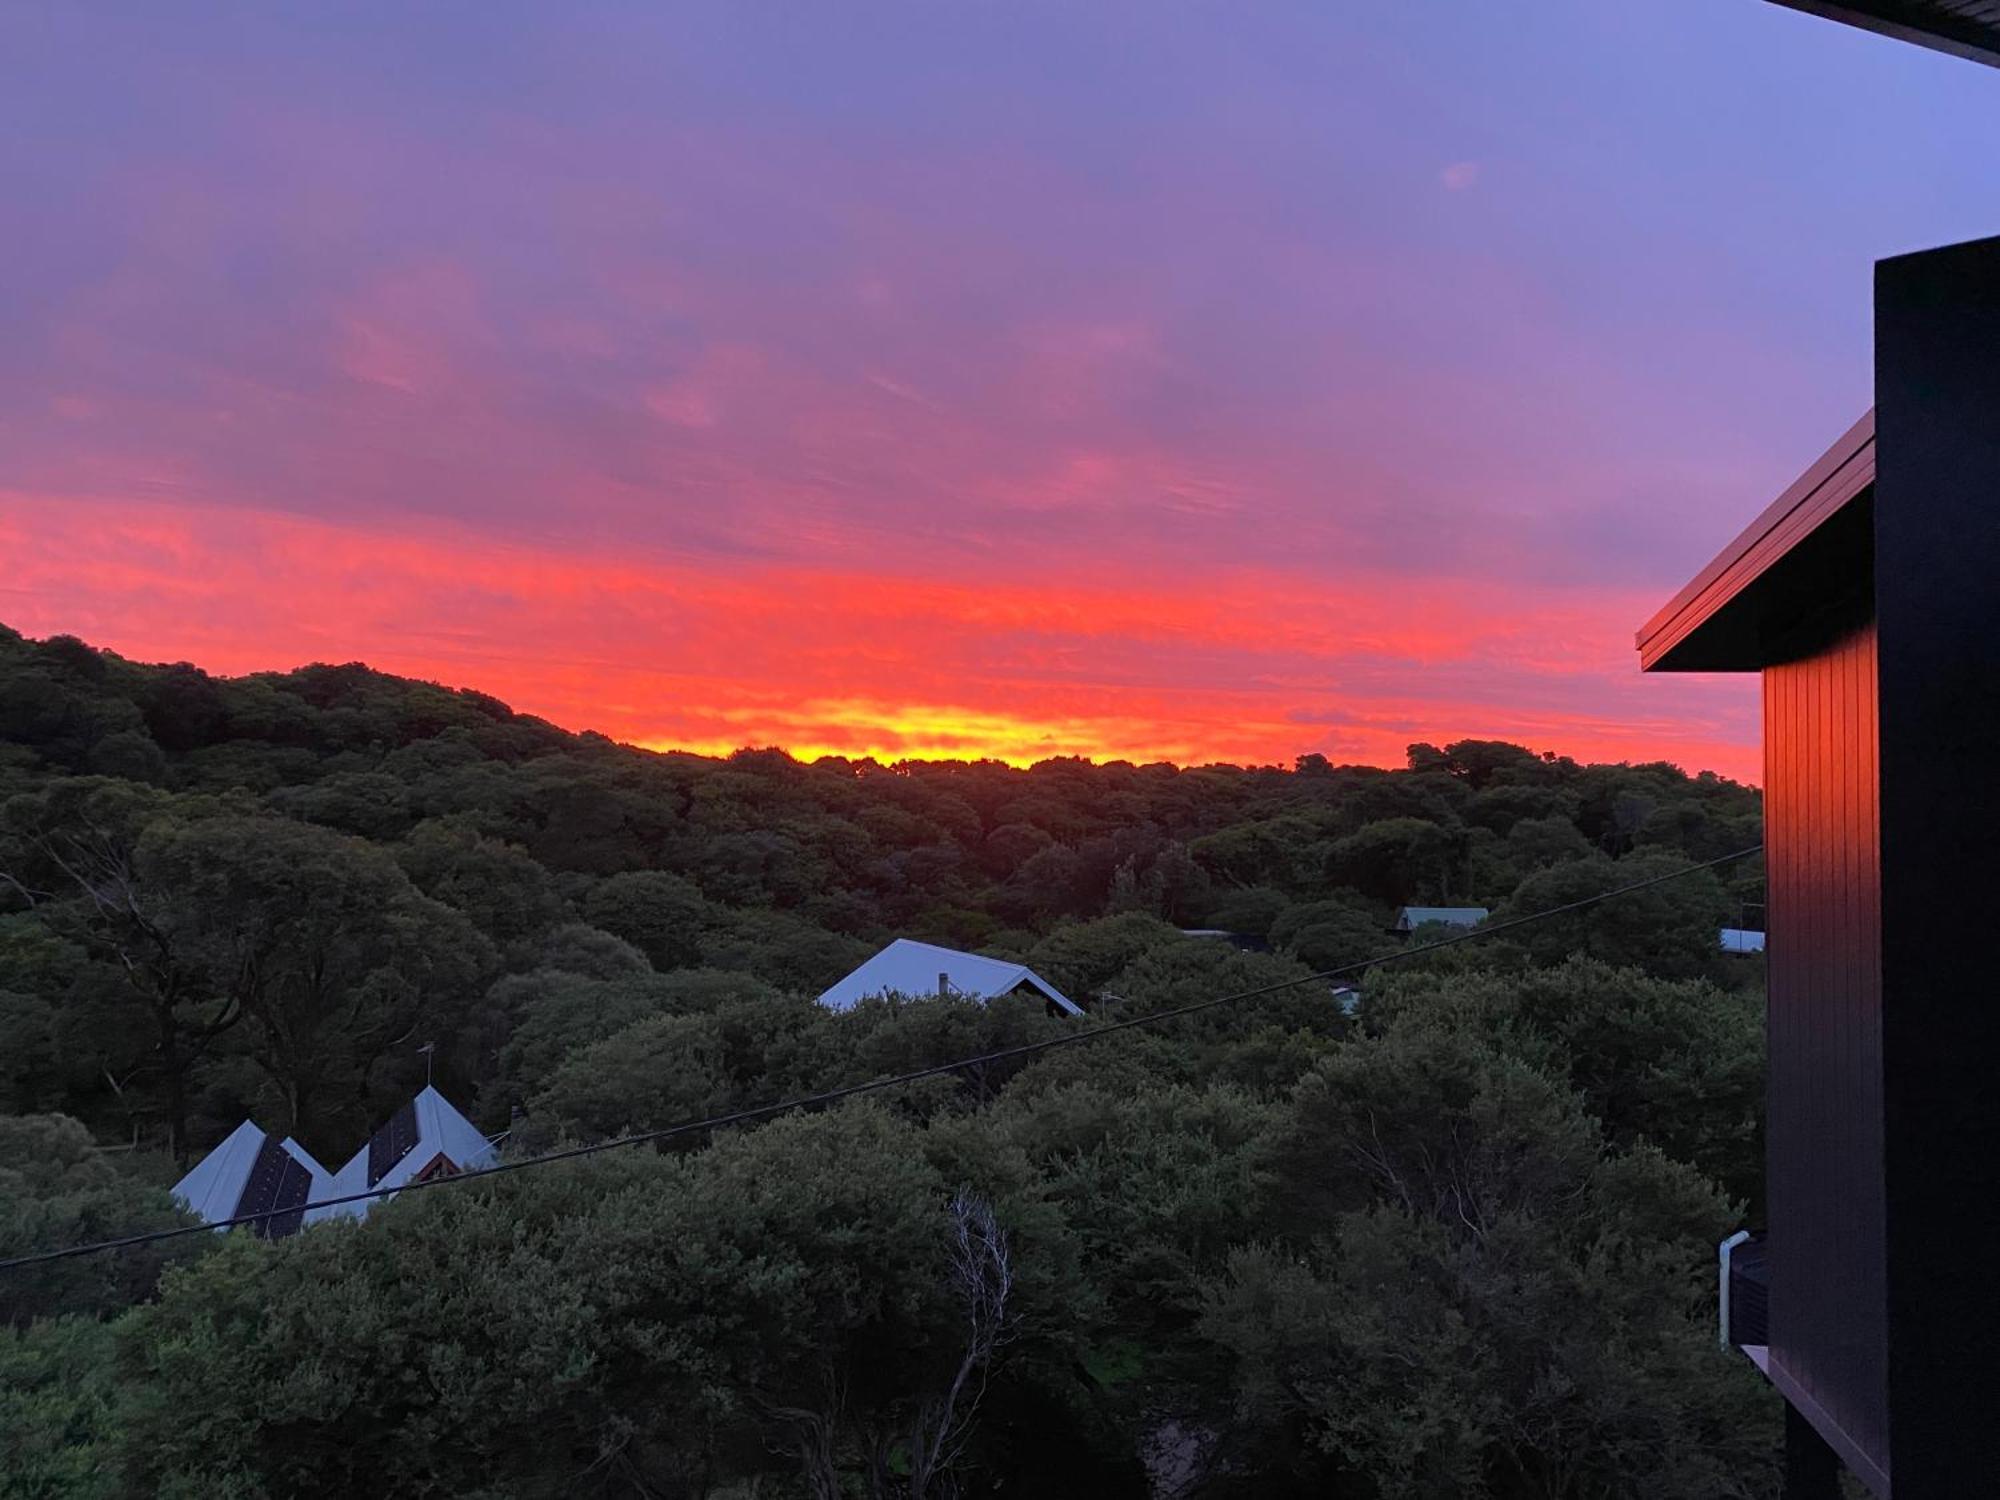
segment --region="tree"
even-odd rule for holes
[[[1213,1290],[1202,1328],[1235,1358],[1239,1413],[1284,1462],[1318,1467],[1324,1483],[1363,1482],[1384,1498],[1471,1492],[1500,1496],[1753,1496],[1769,1491],[1771,1449],[1754,1374],[1715,1355],[1707,1327],[1709,1245],[1735,1219],[1732,1207],[1694,1172],[1647,1148],[1609,1152],[1576,1095],[1528,1062],[1427,1012],[1324,1058],[1295,1091],[1290,1121],[1274,1136],[1270,1246],[1237,1250]]]
[[[487,837],[464,823],[430,818],[414,826],[395,854],[414,886],[423,894],[463,913],[496,948],[521,954],[529,950],[564,918],[564,905],[548,872],[517,846]]]
[[[244,1016],[240,997],[211,983],[172,912],[168,891],[151,880],[140,853],[152,828],[170,820],[175,805],[156,792],[96,777],[54,783],[43,794],[14,798],[0,813],[7,843],[0,878],[52,933],[91,953],[125,977],[125,994],[144,1014],[151,1056],[128,1070],[124,1081],[107,1068],[103,1074],[120,1095],[143,1064],[156,1070],[162,1088],[169,1149],[181,1166],[188,1160],[189,1078],[198,1063]]]
[[[856,1108],[775,1123],[686,1158],[616,1155],[561,1173],[517,1174],[484,1193],[433,1193],[395,1200],[362,1225],[329,1227],[274,1243],[239,1237],[168,1279],[158,1304],[139,1309],[121,1331],[131,1399],[122,1448],[132,1487],[150,1493],[488,1493],[498,1472],[512,1495],[539,1497],[705,1492],[790,1468],[882,1497],[942,1493],[1007,1330],[1043,1328],[1058,1310],[1027,1305],[1005,1220],[987,1216],[976,1185],[956,1199],[912,1131],[876,1109]],[[911,1485],[929,1452],[923,1492]]]
[[[1527,817],[1516,821],[1508,832],[1504,846],[1515,870],[1523,877],[1560,864],[1588,858],[1592,852],[1588,842],[1572,823],[1562,818]]]
[[[0,1116],[0,1258],[195,1222],[164,1191],[123,1173],[94,1144],[82,1123],[63,1115]],[[165,1264],[198,1252],[200,1246],[184,1241],[120,1253],[56,1261],[0,1275],[0,1325],[25,1326],[34,1318],[67,1314],[102,1315],[149,1293]]]
[[[323,1123],[366,1129],[377,1112],[368,1097],[371,1076],[384,1058],[456,1029],[492,956],[490,947],[463,915],[417,892],[386,850],[327,830],[270,818],[220,816],[193,823],[153,825],[142,838],[133,861],[146,888],[157,893],[158,923],[220,993],[249,1020],[248,1049],[276,1088],[283,1128],[298,1134]]]
[[[913,1500],[950,1491],[952,1478],[972,1437],[993,1365],[1013,1333],[1016,1274],[1008,1238],[990,1202],[961,1186],[947,1203],[946,1268],[947,1296],[960,1312],[965,1333],[957,1362],[943,1390],[923,1393],[915,1400],[907,1439],[909,1475],[903,1490]]]
[[[1313,970],[1324,971],[1355,964],[1382,956],[1392,946],[1383,921],[1376,915],[1350,902],[1331,900],[1291,907],[1271,925],[1270,938],[1275,948]]]
[[[508,1097],[517,1100],[549,1080],[564,1060],[614,1035],[635,1022],[674,1011],[677,991],[651,972],[602,979],[546,967],[499,980],[487,994],[487,1007],[494,1015],[493,1030],[504,1038],[497,1051],[498,1071]]]
[[[113,1326],[90,1317],[70,1316],[39,1321],[21,1329],[0,1325],[0,1429],[8,1438],[7,1463],[0,1467],[0,1500],[114,1500],[121,1492],[116,1468],[120,1431]]]
[[[1325,877],[1332,883],[1351,886],[1365,895],[1393,906],[1448,898],[1465,861],[1461,840],[1450,830],[1420,818],[1400,817],[1374,821],[1334,844],[1326,856]]]
[[[1637,967],[1665,979],[1703,977],[1720,973],[1720,932],[1729,910],[1714,872],[1698,871],[1578,911],[1533,923],[1509,935],[1539,964],[1557,964],[1573,953],[1584,953],[1617,967]],[[1648,853],[1614,861],[1598,855],[1560,865],[1527,878],[1494,916],[1495,922],[1551,910],[1658,876],[1671,876],[1687,868],[1684,859]]]
[[[1612,1144],[1623,1150],[1648,1143],[1695,1167],[1737,1199],[1756,1204],[1762,1197],[1763,1006],[1758,995],[1722,990],[1705,981],[1672,981],[1578,956],[1558,966],[1505,974],[1436,974],[1389,971],[1369,988],[1362,1017],[1372,1032],[1430,1018],[1477,1035],[1576,1088]]]
[[[631,1130],[648,1130],[724,1112],[735,1104],[735,1090],[724,1072],[720,1028],[714,1016],[656,1014],[637,1021],[598,1042],[569,1053],[531,1104],[530,1116],[545,1129],[552,1125],[590,1140]],[[697,1146],[703,1142],[691,1138],[682,1145]]]
[[[660,871],[631,871],[607,877],[594,886],[584,903],[584,915],[591,924],[621,937],[646,954],[655,969],[663,971],[693,966],[702,961],[704,935],[723,920],[723,915],[691,881]]]
[[[1054,986],[1074,998],[1095,993],[1140,955],[1156,947],[1177,945],[1186,941],[1173,926],[1147,913],[1126,913],[1086,922],[1059,925],[1029,951],[1026,962]]]
[[[1225,891],[1214,895],[1203,919],[1203,924],[1228,932],[1266,938],[1274,923],[1292,903],[1283,892],[1269,886],[1251,886]]]

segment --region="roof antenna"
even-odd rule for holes
[[[426,1088],[431,1087],[432,1081],[433,1065],[436,1042],[428,1042],[417,1049],[426,1059]]]

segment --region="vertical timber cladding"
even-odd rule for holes
[[[1874,518],[1880,695],[1883,1025],[1890,1420],[1894,1443],[1896,1500],[1931,1500],[2000,1493],[2000,1444],[1994,1437],[1994,1394],[2000,1390],[2000,1076],[2000,1016],[1990,924],[1976,913],[1990,899],[2000,835],[2000,341],[2000,238],[1882,261],[1876,273],[1878,475]]]
[[[1790,1398],[1840,1435],[1850,1466],[1879,1482],[1888,1469],[1887,1325],[1885,1300],[1878,807],[1875,630],[1859,600],[1830,621],[1822,616],[1811,641],[1764,669],[1768,907],[1769,1072],[1767,1118],[1771,1373]]]
[[[1876,270],[1876,406],[1638,633],[1647,671],[1762,671],[1765,685],[1767,859],[1770,879],[1768,1157],[1771,1376],[1800,1418],[1881,1496],[1888,1496],[1892,1453],[1895,1500],[1956,1500],[2000,1494],[2000,1450],[1992,1410],[2000,1375],[2000,1012],[1985,912],[2000,846],[2000,286],[2000,238],[1885,260]]]

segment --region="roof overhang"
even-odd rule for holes
[[[1774,0],[1777,4],[1990,65],[2000,66],[2000,0],[1848,0],[1844,3],[1831,3],[1827,0]]]
[[[1876,467],[1874,417],[1872,410],[1848,431],[1636,634],[1644,671],[1754,671],[1784,658],[1784,641],[1831,607],[1851,605],[1853,593],[1872,581],[1872,501]]]

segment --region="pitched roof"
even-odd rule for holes
[[[939,994],[941,977],[950,992],[980,1001],[1006,995],[1024,986],[1034,989],[1068,1015],[1081,1015],[1082,1009],[1024,965],[899,938],[819,995],[818,1004],[845,1011],[865,999],[888,994],[916,997]]]
[[[193,1213],[210,1223],[273,1209],[296,1208],[303,1214],[311,1200],[326,1196],[333,1178],[294,1139],[275,1140],[251,1121],[245,1121],[192,1168],[175,1186],[173,1191]],[[298,1228],[301,1216],[286,1215],[265,1221],[259,1231],[275,1238]]]
[[[1396,925],[1398,931],[1410,931],[1419,926],[1431,923],[1463,927],[1475,926],[1488,918],[1489,910],[1483,907],[1430,907],[1408,906],[1400,910]]]
[[[1856,560],[1873,556],[1872,504],[1876,469],[1875,415],[1872,409],[1848,430],[1636,634],[1642,669],[1650,671],[1744,671],[1761,669],[1772,647],[1799,618],[1812,616],[1869,570]]]
[[[334,1176],[328,1196],[335,1197],[378,1189],[397,1189],[431,1170],[441,1159],[450,1172],[462,1171],[490,1165],[497,1153],[483,1135],[432,1086],[427,1086],[394,1114]],[[359,1216],[372,1206],[372,1202],[332,1206],[308,1213],[308,1219],[343,1213]]]

